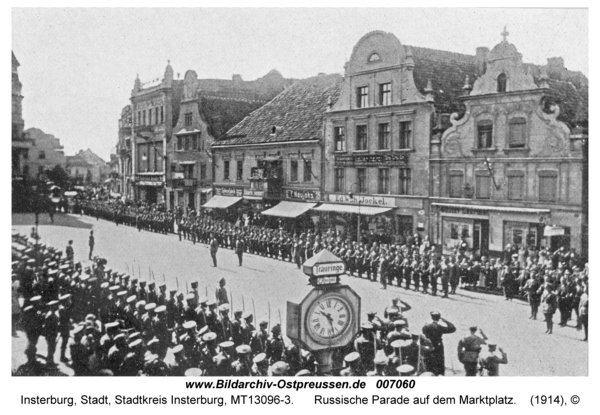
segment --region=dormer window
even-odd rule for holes
[[[497,81],[497,92],[506,92],[507,83],[507,79],[506,74],[502,73],[498,76]]]
[[[370,62],[374,62],[381,61],[381,59],[379,55],[376,53],[372,53],[374,54],[371,54],[368,60]]]

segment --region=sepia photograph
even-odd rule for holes
[[[32,8],[11,8],[12,101],[11,264],[11,376],[360,377],[585,377],[589,375],[588,310],[588,9],[579,8]]]

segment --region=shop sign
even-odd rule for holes
[[[335,155],[335,159],[334,162],[335,166],[344,167],[353,167],[362,166],[366,167],[387,166],[404,166],[408,164],[408,153],[390,153],[388,154],[363,154],[341,155]]]
[[[487,211],[483,211],[479,209],[471,209],[462,207],[458,207],[440,206],[439,208],[442,213],[458,214],[473,215],[487,217]]]
[[[395,202],[394,198],[383,197],[375,196],[362,196],[356,195],[351,198],[347,195],[341,194],[329,194],[329,201],[333,203],[340,203],[357,205],[360,203],[361,206],[368,206],[391,207],[395,207]]]
[[[259,190],[245,189],[244,194],[246,196],[250,196],[263,198],[265,194],[266,193],[262,190]]]
[[[301,190],[297,190],[289,189],[285,191],[285,195],[287,199],[312,200],[316,200],[314,201],[320,200],[320,191]]]
[[[557,236],[561,236],[565,235],[565,228],[556,226],[552,225],[554,226],[545,226],[544,231],[544,236],[548,237]]]
[[[215,187],[215,192],[217,195],[230,196],[242,197],[243,195],[243,188],[230,187],[226,187],[218,186],[220,187]]]

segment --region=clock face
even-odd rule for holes
[[[346,332],[352,322],[353,316],[352,310],[348,301],[338,294],[324,294],[316,299],[310,306],[306,315],[306,327],[309,334],[314,340],[320,343],[328,343]]]

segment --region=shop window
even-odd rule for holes
[[[388,194],[389,192],[389,169],[385,168],[383,168],[378,170],[378,193],[381,194]]]
[[[304,165],[303,176],[304,182],[311,182],[312,180],[312,161],[308,160],[304,160]]]
[[[508,178],[508,200],[523,200],[524,176],[510,175]]]
[[[389,149],[389,136],[390,132],[389,123],[382,123],[378,125],[378,141],[379,149]]]
[[[345,127],[334,127],[334,135],[335,151],[346,151]]]
[[[524,148],[526,144],[526,122],[525,118],[521,117],[518,117],[510,119],[509,124],[509,148]]]
[[[239,180],[243,180],[243,160],[238,160],[237,163],[237,168],[236,179]]]
[[[192,113],[186,113],[184,117],[185,117],[185,126],[188,127],[192,125]]]
[[[451,173],[449,179],[449,197],[454,198],[461,198],[463,194],[463,173]]]
[[[366,181],[367,177],[366,172],[366,168],[358,168],[357,171],[357,181],[358,193],[365,193],[367,192],[366,185]]]
[[[356,90],[356,102],[357,108],[363,108],[368,107],[368,98],[369,90],[368,86],[364,86],[362,87],[358,87]]]
[[[483,175],[477,175],[475,179],[476,186],[475,193],[477,199],[491,199],[491,177]]]
[[[458,225],[453,223],[450,226],[450,239],[455,239],[455,240],[459,239],[458,235],[459,229]]]
[[[291,160],[290,163],[290,181],[293,182],[297,182],[298,180],[298,161],[296,160]]]
[[[390,105],[391,103],[391,83],[384,83],[379,85],[379,105]]]
[[[521,229],[513,229],[512,234],[512,244],[515,246],[521,246],[523,243],[523,230]]]
[[[343,168],[336,168],[335,171],[334,192],[344,192],[345,182],[345,169]]]
[[[493,144],[493,124],[491,120],[484,120],[477,123],[477,148],[482,149],[487,149],[492,148]]]
[[[555,202],[557,199],[557,175],[539,175],[539,201],[550,202]]]
[[[399,145],[399,149],[411,149],[412,133],[412,121],[404,121],[400,123]]]
[[[411,169],[405,168],[399,168],[399,190],[398,194],[403,195],[407,195],[411,194]]]
[[[367,144],[368,140],[367,133],[367,125],[359,125],[357,126],[356,127],[356,150],[366,150],[368,149]]]
[[[230,178],[230,161],[224,161],[224,180],[229,180]]]

